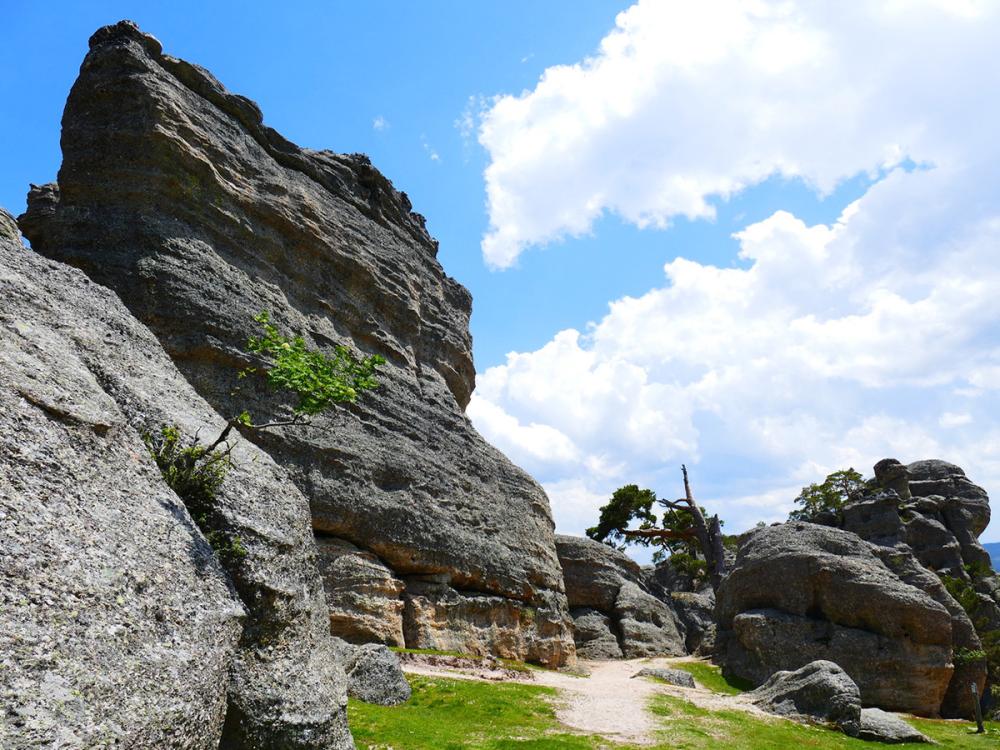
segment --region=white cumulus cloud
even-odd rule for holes
[[[610,211],[639,226],[663,229],[677,214],[711,221],[714,200],[748,188],[775,173],[802,179],[821,192],[862,171],[879,178],[832,223],[810,225],[779,204],[770,217],[738,231],[739,256],[729,268],[699,262],[696,248],[664,264],[664,277],[642,295],[611,300],[605,317],[580,330],[562,330],[538,351],[511,353],[504,364],[483,371],[469,411],[484,434],[530,466],[551,494],[558,527],[578,534],[596,519],[596,509],[617,485],[635,481],[676,497],[681,461],[690,465],[698,497],[739,529],[786,514],[797,488],[847,465],[866,473],[883,456],[911,461],[936,456],[962,465],[973,479],[1000,496],[1000,142],[993,131],[1000,118],[1000,68],[993,63],[1000,34],[1000,3],[918,1],[880,3],[640,2],[621,15],[593,58],[546,70],[534,90],[497,98],[481,119],[479,138],[491,157],[486,176],[490,227],[482,248],[491,266],[509,267],[527,247],[590,232],[595,219]]]
[[[575,64],[548,68],[532,91],[498,97],[481,117],[479,139],[491,158],[485,174],[490,226],[481,246],[488,264],[508,268],[526,248],[589,232],[595,220],[609,212],[639,226],[666,227],[673,216],[712,218],[712,199],[723,198],[775,174],[800,178],[826,192],[847,176],[898,164],[904,157],[941,164],[962,158],[964,149],[951,138],[955,117],[970,118],[962,126],[980,138],[990,132],[995,119],[974,117],[996,86],[997,3],[969,2],[804,3],[751,0],[642,0],[621,14],[593,56]]]

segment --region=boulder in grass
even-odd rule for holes
[[[861,710],[858,738],[865,740],[882,742],[889,744],[931,742],[928,738],[898,716],[875,708],[867,708]]]
[[[770,713],[791,718],[801,718],[833,724],[850,736],[857,736],[860,728],[861,696],[859,688],[846,672],[833,662],[820,660],[812,662],[797,670],[777,672],[763,685],[747,694],[753,704]]]

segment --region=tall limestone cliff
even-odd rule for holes
[[[78,267],[94,280],[115,290],[133,313],[151,329],[197,392],[222,414],[272,414],[280,406],[262,382],[247,382],[232,395],[255,313],[267,309],[276,325],[322,348],[344,343],[360,353],[385,356],[377,392],[306,427],[245,434],[289,472],[311,504],[313,524],[321,543],[333,631],[349,639],[492,653],[558,665],[574,658],[573,639],[547,498],[539,486],[481,438],[463,413],[475,384],[468,322],[472,303],[467,290],[445,274],[435,258],[437,246],[408,202],[363,156],[300,149],[263,124],[255,103],[226,91],[206,70],[164,54],[158,41],[127,21],[97,31],[63,113],[63,161],[57,183],[31,189],[28,212],[18,220],[36,252]]]

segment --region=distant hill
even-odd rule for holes
[[[1000,571],[1000,542],[996,542],[992,543],[987,543],[982,546],[989,552],[994,570]]]

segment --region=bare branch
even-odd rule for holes
[[[300,425],[304,426],[312,423],[306,418],[296,414],[292,419],[284,420],[277,420],[265,423],[249,425],[255,429],[264,429],[282,426],[296,426]]]

